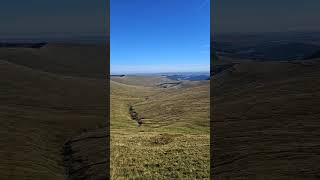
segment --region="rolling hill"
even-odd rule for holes
[[[319,85],[320,81],[320,59],[311,59],[304,61],[253,61],[245,60],[236,62],[231,67],[217,73],[212,78],[213,85],[212,92],[213,96],[211,100],[212,112],[213,137],[212,141],[214,149],[213,160],[213,172],[216,180],[225,179],[319,179],[320,144],[318,140],[320,136],[319,129],[320,125],[319,121],[320,115],[319,111],[320,101]]]
[[[0,152],[0,179],[60,180],[69,179],[106,179],[107,160],[106,158],[108,137],[104,134],[106,126],[107,110],[107,104],[106,81],[102,78],[105,71],[101,58],[107,58],[106,50],[102,47],[87,45],[66,44],[54,45],[49,44],[41,48],[8,48],[4,47],[0,48],[0,124],[1,143]],[[87,151],[90,146],[95,148]],[[99,52],[97,56],[95,52]]]
[[[275,60],[301,60],[309,58],[320,49],[319,43],[320,41],[319,32],[275,32],[271,33],[263,32],[259,33],[220,33],[214,34],[214,40],[211,44],[217,54],[227,57],[234,58],[277,61]]]
[[[127,76],[111,78],[111,179],[137,179],[141,178],[152,179],[209,179],[210,171],[209,116],[209,81],[198,82],[196,83],[187,81],[183,82],[178,86],[164,88],[157,85],[169,79],[162,77],[152,77]]]
[[[39,48],[32,48],[10,47],[0,47],[0,59],[28,67],[38,70],[59,74],[70,76],[74,76],[94,78],[103,78],[106,73],[106,68],[107,62],[104,60],[107,56],[107,50],[108,46],[104,44],[91,44],[53,43],[49,43]]]

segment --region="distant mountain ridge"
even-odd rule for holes
[[[219,55],[236,58],[250,59],[267,60],[293,60],[304,59],[310,56],[319,50],[320,46],[316,45],[303,43],[293,42],[267,42],[250,45],[239,45],[236,43],[232,43],[216,42],[215,45],[216,50]]]
[[[46,45],[47,44],[46,42],[36,43],[23,43],[19,42],[21,43],[4,42],[0,42],[0,48],[40,48]]]
[[[223,56],[231,58],[245,59],[264,60],[302,60],[310,57],[320,50],[320,38],[319,33],[289,33],[271,33],[249,34],[232,34],[216,35],[215,40],[211,45],[215,51],[212,56],[216,57],[215,54],[219,56]]]
[[[320,50],[316,52],[310,56],[305,59],[313,59],[320,58]]]
[[[193,81],[208,80],[210,76],[205,74],[195,75],[186,75],[176,74],[178,75],[173,75],[165,76],[168,78],[172,80],[188,80]]]

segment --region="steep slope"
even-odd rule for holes
[[[320,102],[319,86],[320,80],[320,65],[319,60],[309,60],[307,61],[273,62],[260,62],[248,61],[235,65],[234,67],[212,77],[213,87],[212,91],[213,95],[212,103],[213,107],[212,116],[214,131],[214,137],[212,141],[214,149],[213,160],[215,179],[318,179],[320,170],[318,164],[320,159],[319,152],[320,144],[318,140],[320,136],[318,129],[320,128],[319,120],[320,116],[319,106]]]
[[[94,79],[90,72],[77,69],[70,68],[67,74],[72,76],[67,76],[56,68],[61,68],[54,62],[48,62],[31,49],[26,48],[12,49],[4,49],[0,48],[0,56],[6,60],[0,60],[0,86],[2,87],[0,91],[0,131],[1,137],[0,160],[0,179],[10,179],[55,180],[72,178],[70,172],[66,171],[69,168],[77,169],[77,173],[88,174],[87,179],[97,179],[102,177],[97,173],[89,173],[92,169],[86,165],[104,161],[107,151],[101,147],[106,147],[106,139],[100,139],[99,142],[94,142],[89,138],[87,142],[79,141],[75,141],[78,137],[89,136],[87,133],[94,133],[98,134],[102,132],[106,124],[107,114],[107,104],[106,83],[104,79]],[[65,153],[64,155],[64,147],[69,143],[72,149],[77,149],[70,152],[76,158],[72,158],[80,161],[68,161]],[[85,151],[89,146],[95,146],[96,153]],[[70,63],[77,67],[76,59],[72,59]],[[101,59],[97,58],[90,61],[101,61]],[[99,172],[106,176],[105,170]],[[61,55],[68,52],[68,47]],[[88,75],[81,77],[81,73]],[[48,58],[54,55],[47,54]],[[102,77],[102,71],[98,71],[99,72]],[[100,167],[107,167],[105,164]],[[81,57],[81,50],[79,54]],[[36,57],[39,59],[32,59]]]

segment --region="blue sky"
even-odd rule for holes
[[[110,0],[110,23],[111,73],[117,74],[120,73],[143,73],[166,72],[208,71],[210,66],[210,0]]]

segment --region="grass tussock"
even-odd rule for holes
[[[166,134],[160,134],[158,135],[150,138],[150,140],[151,144],[158,145],[163,145],[171,143],[173,140],[174,142],[174,137],[172,135]]]

